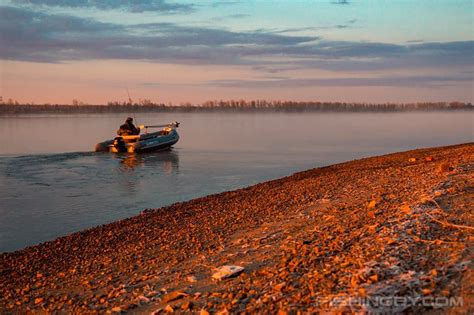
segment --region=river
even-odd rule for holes
[[[155,208],[206,195],[243,187],[303,170],[364,157],[416,148],[447,145],[473,141],[474,116],[473,112],[340,113],[228,113],[208,112],[204,113],[163,113],[131,114],[139,124],[157,124],[178,121],[182,123],[178,130],[181,138],[172,150],[139,155],[96,153],[92,151],[96,143],[113,137],[120,124],[125,120],[127,114],[27,115],[0,117],[0,252],[13,251],[77,231],[132,216],[147,208]]]

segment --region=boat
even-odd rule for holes
[[[140,129],[145,129],[145,133],[141,135],[118,136],[111,140],[107,140],[96,144],[95,149],[96,152],[111,152],[116,153],[120,152],[129,153],[137,153],[154,151],[168,149],[172,146],[177,143],[179,139],[179,135],[176,129],[180,126],[178,122],[174,122],[166,125],[140,126]],[[148,128],[162,128],[159,131],[148,133]]]

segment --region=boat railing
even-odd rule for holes
[[[139,125],[140,129],[145,129],[145,134],[148,134],[148,128],[163,128],[163,132],[164,130],[166,135],[167,134],[173,129],[178,128],[180,124],[179,122],[175,121],[175,122],[167,124],[159,125]]]

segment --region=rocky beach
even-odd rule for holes
[[[270,313],[289,314],[338,311],[345,312],[472,313],[474,309],[472,261],[474,257],[474,143],[446,147],[422,149],[362,159],[305,171],[283,178],[232,191],[178,203],[158,209],[146,209],[140,215],[76,233],[14,252],[0,254],[0,314],[33,313],[75,313],[88,314],[129,312],[134,313]]]

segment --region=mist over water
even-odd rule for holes
[[[205,195],[221,192],[292,174],[298,171],[368,156],[424,147],[439,146],[474,141],[474,115],[470,112],[341,113],[161,113],[133,114],[137,124],[154,124],[178,121],[182,123],[178,131],[181,138],[172,150],[139,155],[92,153],[95,143],[114,137],[116,131],[127,115],[121,114],[74,115],[41,115],[0,117],[0,251],[12,251],[84,229],[135,215],[146,208],[155,208]]]

